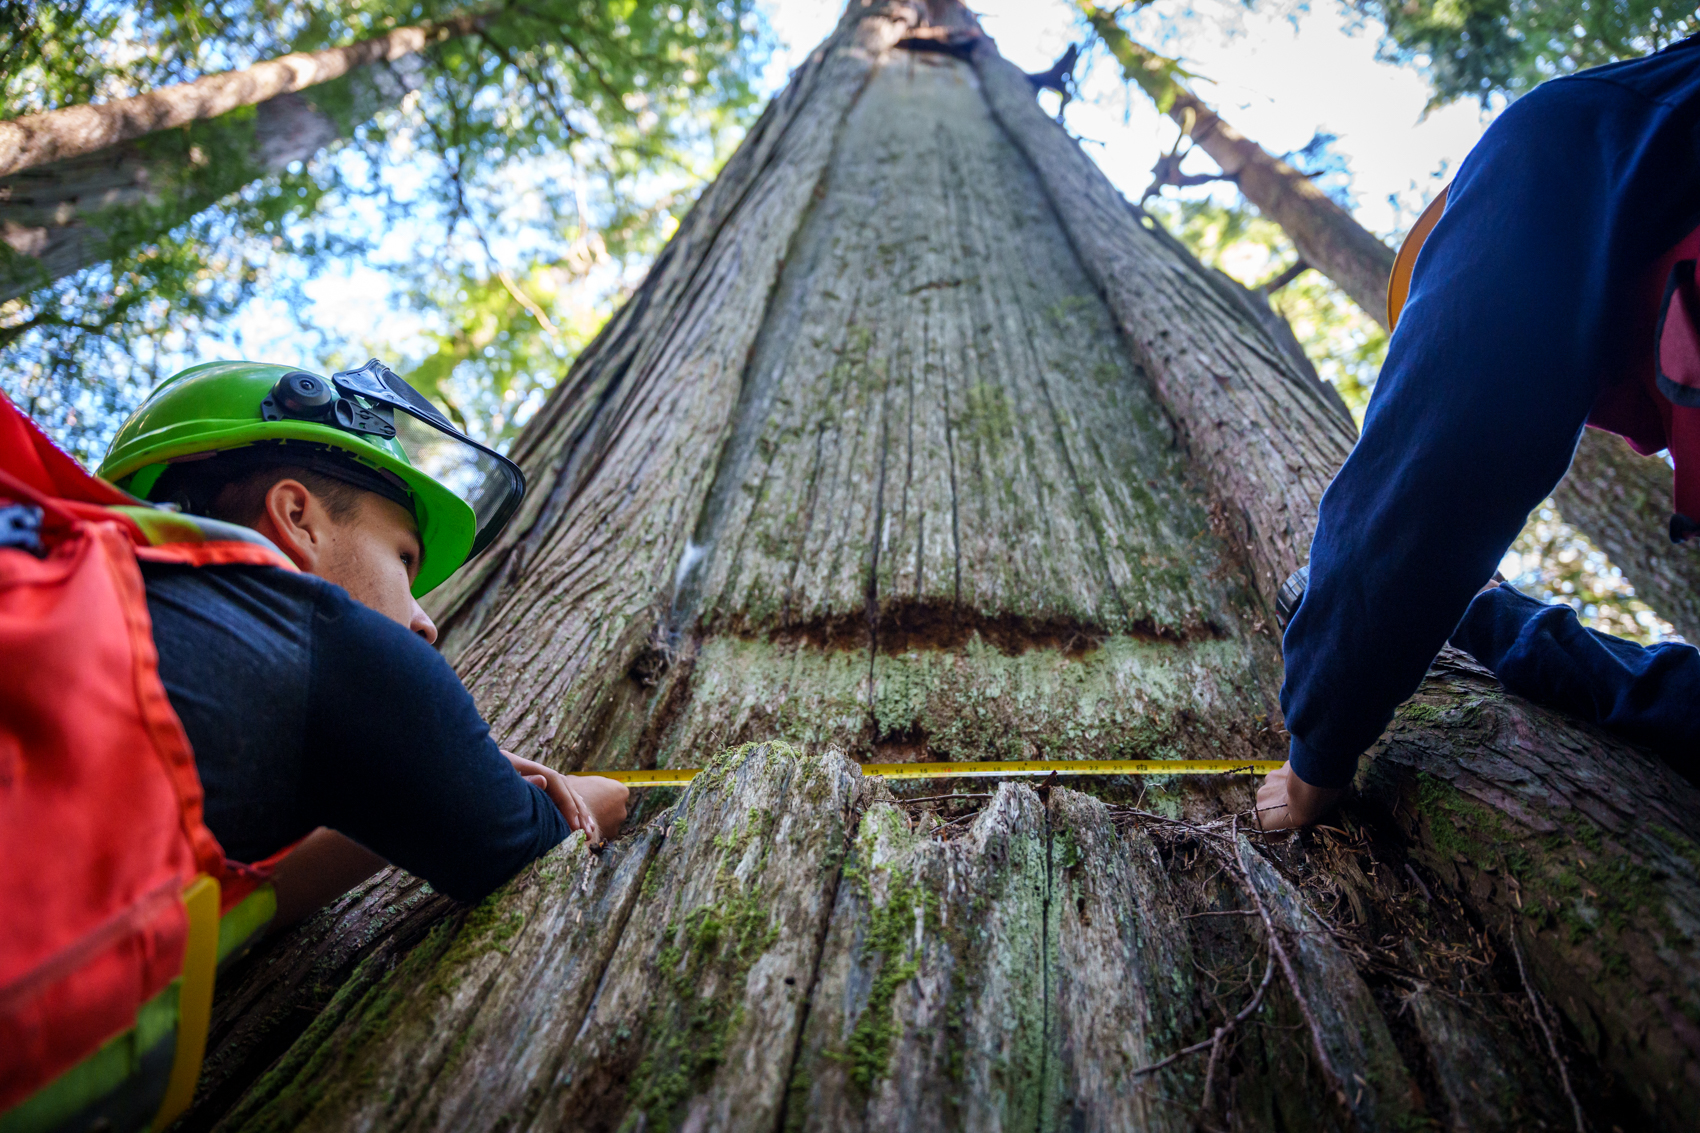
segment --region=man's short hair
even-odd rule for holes
[[[187,513],[251,527],[256,526],[265,516],[265,497],[280,480],[295,479],[323,503],[333,520],[345,521],[357,511],[362,497],[369,493],[386,497],[412,510],[411,499],[396,477],[359,463],[323,446],[298,444],[261,444],[215,454],[206,458],[173,463],[162,473],[149,495],[152,502],[172,504]]]

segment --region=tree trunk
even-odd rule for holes
[[[1674,472],[1664,460],[1640,456],[1621,437],[1595,429],[1586,429],[1569,472],[1552,494],[1563,518],[1579,528],[1602,549],[1648,603],[1690,642],[1700,643],[1700,559],[1692,547],[1671,543],[1668,533],[1674,487]]]
[[[1236,131],[1174,78],[1174,64],[1131,40],[1110,13],[1084,2],[1080,9],[1122,66],[1125,76],[1145,90],[1260,211],[1282,227],[1304,262],[1320,270],[1384,328],[1388,328],[1387,287],[1395,253],[1323,193],[1308,178]],[[1662,460],[1637,456],[1617,439],[1589,429],[1554,497],[1564,516],[1608,555],[1643,598],[1690,640],[1699,640],[1700,558],[1691,548],[1671,545],[1668,536],[1673,474]]]
[[[227,72],[105,103],[71,106],[0,122],[0,177],[58,161],[67,161],[166,130],[206,120],[328,82],[375,63],[393,62],[419,53],[432,44],[477,32],[493,18],[493,13],[461,13],[431,24],[397,29],[356,44],[309,53],[294,53],[256,64],[243,70]]]
[[[439,600],[445,645],[504,743],[567,769],[709,765],[686,791],[650,790],[625,837],[595,856],[576,835],[477,908],[459,907],[391,871],[252,956],[222,980],[210,1064],[186,1129],[1194,1129],[1569,1128],[1573,1093],[1601,1128],[1688,1127],[1699,1118],[1700,796],[1655,760],[1509,696],[1461,657],[1447,656],[1360,770],[1362,793],[1332,828],[1264,840],[1244,833],[1249,778],[1101,780],[1090,790],[953,780],[894,789],[859,774],[865,760],[1104,756],[1280,758],[1279,655],[1267,605],[1309,540],[1317,497],[1350,445],[1349,426],[1211,276],[1118,196],[954,1],[856,3],[759,121],[648,275],[515,446],[536,488],[509,533]]]
[[[419,85],[422,65],[418,54],[397,53],[405,44],[436,42],[444,25],[399,31],[352,47],[276,60],[119,102],[58,111],[0,124],[0,131],[36,122],[19,152],[37,159],[48,152],[66,155],[57,160],[21,160],[22,170],[0,178],[0,239],[15,255],[0,254],[0,303],[154,239],[257,178],[304,161]],[[120,137],[116,143],[92,150],[81,142],[108,136]],[[167,123],[149,133],[140,127],[156,118]],[[98,118],[92,124],[77,120],[84,111]],[[194,91],[202,83],[215,84],[211,91]],[[178,121],[192,110],[205,113]]]
[[[1124,76],[1137,84],[1218,164],[1223,174],[1288,235],[1303,260],[1327,276],[1385,329],[1387,322],[1387,284],[1395,254],[1305,176],[1237,131],[1173,77],[1174,64],[1133,41],[1118,25],[1113,13],[1082,3],[1083,14],[1123,68]]]
[[[305,94],[289,92],[221,117],[68,160],[36,167],[0,180],[0,240],[18,254],[0,260],[0,302],[15,298],[62,277],[114,257],[173,228],[256,179],[307,159],[419,85],[419,69],[404,59],[396,63],[376,63]]]

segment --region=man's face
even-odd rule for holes
[[[407,509],[374,493],[360,492],[355,507],[340,518],[332,515],[325,502],[298,480],[285,478],[270,486],[264,501],[264,515],[253,525],[283,551],[300,569],[343,587],[354,599],[435,643],[437,628],[410,593],[421,562],[422,548],[415,520]]]
[[[422,548],[414,518],[403,506],[370,492],[363,493],[353,514],[340,521],[333,521],[313,573],[344,588],[356,600],[434,643],[437,629],[411,593],[411,585],[417,575],[422,556]]]

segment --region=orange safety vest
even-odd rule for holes
[[[191,1101],[205,1047],[216,965],[255,936],[276,908],[266,877],[275,858],[254,867],[229,862],[202,819],[202,791],[189,743],[161,682],[138,559],[213,568],[225,564],[294,566],[255,532],[150,508],[83,470],[0,393],[0,1133],[87,1127],[104,1117],[113,1129],[165,1128]]]

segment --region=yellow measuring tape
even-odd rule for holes
[[[1283,766],[1282,761],[1184,760],[1030,760],[1026,761],[877,763],[861,765],[863,775],[900,780],[955,778],[986,778],[1061,775],[1095,775],[1099,776],[1217,774],[1266,774]],[[585,772],[621,781],[631,787],[685,786],[703,769],[683,768],[654,770]]]

